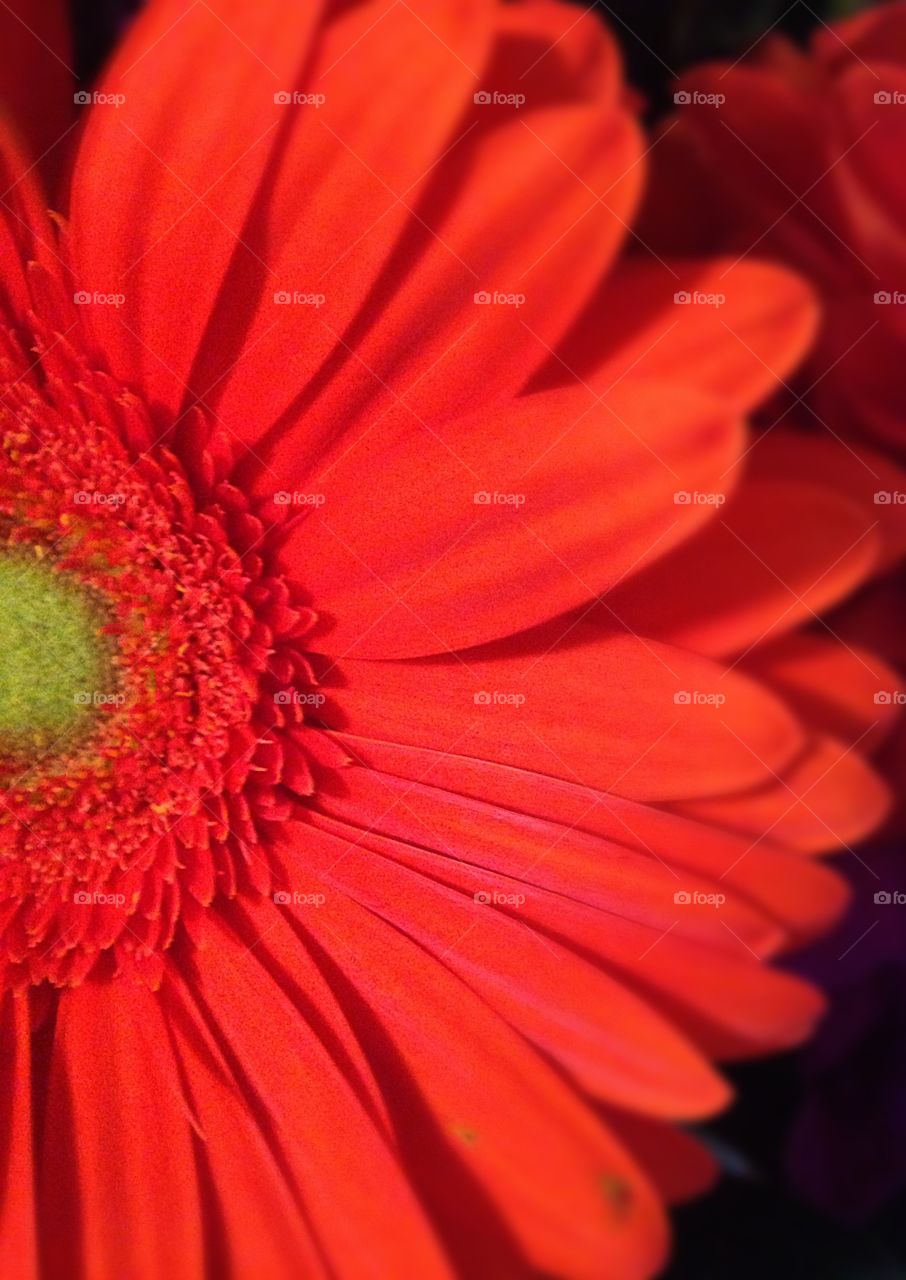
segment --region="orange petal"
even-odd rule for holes
[[[752,653],[745,661],[745,667],[762,682],[777,689],[812,728],[847,742],[858,742],[861,754],[868,754],[883,741],[902,717],[902,708],[894,699],[904,680],[895,670],[873,652],[826,635],[804,632],[787,636]]]

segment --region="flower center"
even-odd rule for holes
[[[252,502],[232,483],[232,444],[197,406],[167,430],[136,397],[93,368],[63,339],[40,332],[33,342],[46,353],[39,378],[25,349],[0,325],[0,989],[44,982],[73,986],[96,970],[159,983],[168,949],[194,942],[206,908],[242,894],[269,893],[281,867],[270,850],[273,827],[307,804],[323,773],[346,759],[304,715],[315,678],[303,645],[317,618],[281,565],[282,533],[272,507]]]
[[[42,548],[37,546],[0,554],[0,751],[10,755],[42,753],[67,749],[92,721],[95,706],[110,695],[109,648],[100,633],[101,622],[87,595],[40,554]]]

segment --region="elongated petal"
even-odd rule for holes
[[[316,642],[333,653],[362,657],[407,657],[468,647],[523,630],[593,598],[681,540],[711,515],[714,507],[675,503],[676,491],[714,488],[736,459],[742,433],[732,415],[675,388],[644,386],[617,389],[600,405],[584,390],[545,393],[429,429],[398,413],[310,483],[321,491],[312,516],[299,524],[287,550],[329,627]],[[381,482],[374,485],[374,457],[381,457]]]
[[[644,1280],[654,1274],[664,1258],[664,1222],[647,1184],[627,1155],[555,1072],[457,977],[393,927],[338,893],[326,893],[326,903],[315,912],[295,908],[301,932],[331,960],[339,981],[351,981],[369,1010],[360,1017],[360,1033],[385,1079],[392,1080],[391,1098],[407,1160],[427,1202],[445,1228],[451,1251],[465,1275],[493,1265],[495,1275],[517,1274],[513,1240],[530,1266],[543,1273],[575,1276],[579,1280]],[[462,1212],[478,1229],[462,1232]],[[392,1060],[380,1050],[392,1034]],[[422,1015],[427,1001],[433,1014],[427,1023]],[[457,1187],[457,1204],[450,1203],[450,1186]],[[293,858],[292,839],[285,845],[287,858]]]
[[[86,983],[67,993],[61,1003],[56,1027],[41,1186],[43,1239],[60,1274],[106,1277],[129,1274],[139,1280],[157,1280],[162,1274],[188,1280],[202,1273],[204,1259],[199,1186],[196,1178],[191,1123],[156,996],[139,986],[122,991],[112,983]]]
[[[73,266],[79,291],[124,297],[123,303],[85,306],[92,334],[103,350],[112,373],[174,413],[185,399],[192,366],[222,283],[236,253],[247,253],[242,230],[289,116],[274,94],[296,85],[302,75],[319,6],[257,4],[250,0],[219,0],[188,6],[180,0],[154,0],[137,20],[98,87],[105,100],[92,107],[77,158],[72,195]]]
[[[451,750],[570,779],[633,798],[650,800],[721,794],[762,783],[793,760],[804,742],[792,717],[766,690],[703,659],[654,642],[573,624],[568,639],[558,647],[528,655],[503,649],[414,663],[346,661],[332,665],[332,686],[327,701],[342,717],[341,727],[366,737],[382,736],[413,745]]]
[[[814,337],[818,320],[817,302],[807,283],[788,270],[766,263],[717,257],[699,260],[629,260],[606,279],[594,301],[544,372],[543,381],[555,385],[563,380],[565,369],[573,372],[601,392],[628,375],[702,387],[740,411],[757,406],[796,367]]]
[[[718,656],[741,652],[818,618],[869,579],[881,556],[881,539],[873,515],[847,498],[802,479],[743,483],[720,513],[694,539],[614,592],[607,604],[636,631],[692,650]]]

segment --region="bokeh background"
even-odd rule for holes
[[[837,933],[795,963],[833,993],[834,1019],[806,1051],[734,1071],[739,1100],[732,1110],[703,1134],[725,1170],[719,1190],[677,1214],[677,1253],[667,1280],[896,1280],[906,1280],[906,939],[897,913],[874,932],[839,986],[840,956],[863,932],[858,915],[850,916]],[[631,83],[639,93],[643,110],[651,123],[671,108],[676,76],[705,58],[737,59],[771,30],[805,43],[815,28],[878,5],[860,0],[614,0],[596,5],[622,45]],[[142,0],[72,0],[77,42],[77,70],[84,79],[93,76]],[[906,890],[903,851],[888,843],[863,851],[889,887]],[[859,868],[851,867],[858,901],[870,901],[870,883],[858,884]]]

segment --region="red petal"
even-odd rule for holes
[[[750,834],[754,839],[766,833],[792,847],[814,852],[852,846],[880,825],[890,807],[890,793],[883,781],[861,758],[851,746],[826,738],[819,738],[804,759],[769,786],[749,794],[717,800],[693,802],[682,806],[683,812]]]
[[[136,21],[99,86],[99,94],[123,96],[124,102],[92,105],[77,159],[72,197],[73,264],[77,290],[124,296],[124,303],[85,306],[86,320],[114,375],[175,412],[184,398],[191,368],[233,255],[250,252],[242,245],[244,225],[286,121],[288,109],[274,101],[276,91],[295,87],[304,64],[319,5],[248,4],[240,0],[213,0],[187,7],[182,0],[162,0],[148,6]]]
[[[567,641],[548,651],[513,652],[510,646],[414,663],[345,661],[337,667],[343,688],[325,688],[329,703],[345,720],[339,727],[366,737],[380,736],[408,744],[474,756],[574,780],[603,791],[648,800],[714,795],[758,785],[789,764],[804,744],[791,715],[764,689],[695,655],[629,636],[571,624]]]
[[[321,105],[288,105],[292,127],[267,191],[266,206],[242,234],[254,253],[238,259],[196,374],[199,393],[211,388],[210,401],[230,430],[259,454],[258,440],[303,391],[330,355],[350,358],[341,337],[365,305],[404,229],[410,224],[442,154],[455,148],[468,127],[463,118],[486,60],[494,8],[480,0],[418,0],[389,7],[380,0],[343,12],[324,29],[302,87],[325,98]],[[281,294],[324,301],[276,303]]]
[[[61,168],[65,155],[64,146],[74,123],[74,91],[76,83],[70,37],[70,7],[62,0],[44,0],[37,5],[31,0],[5,0],[0,9],[0,98],[16,129],[27,143],[30,163],[37,162],[42,169],[55,173]]]
[[[414,1178],[433,1214],[441,1221],[463,1274],[520,1274],[513,1258],[489,1215],[489,1207],[501,1215],[532,1269],[544,1274],[576,1276],[577,1280],[645,1280],[663,1263],[664,1225],[660,1209],[631,1160],[552,1069],[459,979],[399,932],[335,891],[326,890],[327,902],[315,911],[298,908],[299,927],[335,962],[339,981],[350,983],[369,1014],[359,1020],[360,1034],[380,1073],[397,1118],[397,1130]],[[510,1263],[493,1264],[495,1246]],[[489,1199],[476,1196],[476,1182]]]
[[[299,569],[320,615],[332,619],[327,635],[315,645],[355,657],[406,657],[468,647],[522,630],[588,601],[681,540],[713,513],[714,507],[676,504],[676,491],[715,489],[736,459],[742,439],[734,418],[684,390],[645,385],[616,388],[601,405],[584,390],[552,392],[516,400],[509,406],[425,429],[405,414],[395,414],[311,482],[324,504],[298,526],[285,554]],[[375,486],[374,457],[381,457],[381,482]]]
[[[459,976],[528,1039],[561,1064],[585,1091],[631,1109],[674,1118],[697,1118],[718,1111],[728,1100],[728,1089],[706,1062],[655,1010],[614,979],[522,921],[518,904],[510,913],[480,899],[497,891],[480,874],[466,876],[460,891],[437,882],[447,864],[459,865],[449,853],[427,860],[415,849],[339,823],[327,823],[324,830],[308,832],[299,840],[307,859],[325,865],[324,878],[405,932]],[[524,901],[533,895],[530,888],[515,881],[502,893]],[[406,866],[391,860],[394,851]]]
[[[5,1147],[0,1180],[0,1272],[10,1280],[38,1280],[34,1186],[32,1113],[31,1025],[28,997],[7,993],[3,998],[0,1014],[0,1096],[3,1100],[2,1127]]]
[[[560,824],[561,828],[599,835],[624,856],[627,849],[657,860],[662,867],[674,868],[682,880],[722,881],[777,922],[794,937],[811,937],[829,928],[845,905],[845,887],[836,875],[782,847],[774,840],[761,834],[757,842],[727,830],[682,818],[665,810],[596,791],[576,781],[565,781],[458,755],[339,735],[353,759],[385,773],[443,790],[512,812]]]
[[[61,995],[56,1025],[42,1173],[42,1216],[48,1227],[42,1234],[52,1273],[105,1277],[127,1275],[135,1280],[158,1280],[162,1274],[178,1280],[194,1280],[204,1269],[205,1250],[190,1115],[175,1066],[157,996],[142,987],[88,982]]]
[[[544,107],[509,122],[469,132],[435,173],[430,196],[419,210],[358,325],[340,338],[337,365],[324,371],[324,391],[316,384],[248,463],[262,493],[283,487],[321,461],[325,448],[353,427],[368,427],[402,403],[418,420],[433,423],[508,399],[522,390],[572,322],[616,252],[640,184],[640,141],[635,123],[596,104]],[[487,120],[487,107],[473,106],[471,119]]]
[[[432,1280],[449,1280],[449,1272],[432,1231],[384,1133],[364,1109],[350,1085],[304,1017],[275,983],[268,983],[251,947],[211,916],[212,945],[199,952],[192,996],[222,1037],[229,1058],[234,1056],[255,1110],[260,1111],[262,1131],[271,1132],[306,1217],[327,1258],[330,1272],[340,1280],[375,1280],[405,1273],[407,1268]],[[256,934],[266,934],[278,907],[266,902],[253,912]]]
[[[785,269],[765,263],[711,258],[701,261],[629,260],[606,280],[599,293],[558,354],[545,371],[544,382],[554,385],[563,380],[564,368],[573,371],[600,393],[629,374],[706,389],[739,411],[753,407],[778,388],[776,384],[795,368],[816,334],[818,315],[814,297],[806,283]]]
[[[611,594],[607,603],[632,630],[691,650],[717,656],[738,653],[816,619],[866,581],[876,567],[881,549],[875,521],[862,507],[824,487],[809,484],[807,476],[801,480],[745,481],[713,520],[691,540]]]

